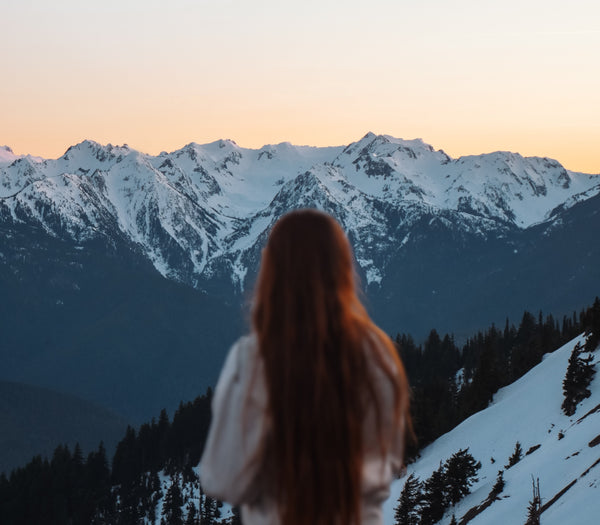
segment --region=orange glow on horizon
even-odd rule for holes
[[[459,5],[433,0],[425,5],[385,0],[373,0],[367,9],[363,1],[347,0],[342,11],[337,3],[326,0],[282,3],[270,0],[252,2],[172,0],[168,8],[158,0],[109,1],[97,6],[72,0],[13,2],[4,8],[0,44],[5,51],[2,63],[0,141],[18,153],[57,159],[70,146],[86,139],[129,146],[150,154],[177,149],[190,142],[205,143],[227,137],[250,149],[285,141],[298,145],[327,146],[350,144],[369,131],[409,139],[418,137],[455,158],[500,150],[554,158],[569,170],[600,174],[600,69],[595,66],[600,50],[600,3],[576,0],[567,5],[556,0],[505,1],[501,8],[472,0],[458,0]]]
[[[409,135],[401,130],[376,129],[367,125],[352,132],[336,132],[321,130],[315,132],[313,128],[276,130],[243,129],[237,136],[223,130],[219,133],[208,134],[197,130],[177,130],[172,136],[148,135],[104,132],[78,136],[70,134],[34,137],[29,134],[22,137],[15,136],[12,143],[6,143],[16,155],[27,154],[53,160],[62,156],[69,147],[87,139],[103,144],[121,145],[126,144],[139,151],[155,156],[163,151],[172,152],[191,142],[205,144],[221,139],[230,139],[243,148],[258,149],[264,145],[288,142],[294,144],[320,147],[333,146],[344,146],[361,139],[368,131],[406,139],[421,138],[436,149],[442,149],[454,159],[464,156],[503,151],[511,151],[525,156],[547,157],[558,160],[567,170],[600,175],[600,159],[598,155],[598,142],[591,133],[588,140],[581,140],[568,133],[558,138],[525,132],[504,136],[500,133],[475,133],[467,134],[458,130],[454,135],[447,136],[439,130],[426,130],[422,133]]]

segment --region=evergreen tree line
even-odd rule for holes
[[[189,403],[180,405],[171,422],[164,409],[157,420],[141,425],[137,432],[129,426],[124,437],[118,444],[110,466],[103,443],[84,460],[79,446],[72,452],[64,444],[57,447],[50,461],[37,456],[24,467],[13,470],[10,476],[0,475],[0,514],[2,523],[20,525],[38,524],[43,525],[86,524],[135,525],[143,523],[173,525],[213,525],[221,522],[221,504],[203,493],[197,475],[193,469],[199,462],[210,423],[212,392],[209,388],[206,394]],[[162,511],[158,513],[157,504],[164,495]],[[236,514],[232,523],[240,522]]]
[[[461,449],[450,457],[446,462],[433,472],[429,478],[422,482],[413,473],[408,477],[399,497],[397,506],[395,510],[395,525],[432,525],[441,519],[446,511],[451,505],[455,505],[465,496],[470,493],[470,488],[474,482],[478,481],[476,475],[482,464],[475,460],[472,455],[468,453],[468,449]]]
[[[463,498],[470,493],[471,486],[478,481],[476,475],[481,466],[468,452],[468,447],[452,455],[444,464],[439,466],[428,479],[422,482],[412,473],[408,476],[398,499],[395,511],[395,525],[431,525],[439,521],[450,507],[455,505]],[[504,475],[504,470],[499,470],[494,484],[486,499],[479,507],[471,510],[476,515],[494,502],[503,491],[505,486]],[[523,456],[521,444],[517,441],[513,452],[503,469],[509,469],[520,461]],[[456,517],[453,513],[450,524],[457,524]]]
[[[395,340],[404,363],[412,390],[411,409],[418,443],[407,452],[413,457],[422,448],[453,428],[469,416],[487,407],[498,389],[515,381],[540,362],[544,354],[556,349],[583,332],[587,334],[586,352],[596,348],[600,340],[600,300],[596,298],[593,306],[577,314],[566,316],[560,321],[550,315],[544,318],[541,312],[537,316],[525,311],[517,328],[507,320],[502,330],[493,325],[488,330],[479,332],[459,348],[452,335],[447,334],[442,337],[433,329],[423,345],[417,345],[410,335],[398,334]]]
[[[210,424],[211,389],[190,403],[181,403],[171,422],[166,412],[162,411],[158,419],[141,425],[137,431],[129,426],[110,461],[102,444],[84,459],[78,446],[72,452],[65,446],[58,446],[50,460],[37,456],[26,466],[16,469],[8,476],[0,474],[0,516],[5,524],[125,524],[151,523],[211,525],[225,521],[220,516],[220,503],[205,496],[193,469],[199,462]],[[543,353],[556,348],[585,330],[588,334],[586,347],[597,344],[600,331],[600,301],[596,299],[594,306],[559,323],[550,316],[543,320],[525,312],[518,328],[507,324],[503,331],[493,326],[485,332],[480,332],[459,349],[450,335],[441,338],[434,330],[422,346],[417,346],[409,336],[399,334],[396,340],[413,388],[412,410],[419,447],[424,446],[474,412],[486,407],[496,389],[513,381],[539,362]],[[239,515],[235,511],[232,523],[239,523]],[[156,503],[163,497],[162,510]],[[459,369],[463,377],[457,380]]]
[[[206,394],[189,403],[181,403],[170,423],[166,410],[162,410],[158,419],[141,425],[137,433],[130,425],[127,429],[124,438],[118,443],[112,462],[112,473],[111,480],[114,485],[128,485],[135,481],[142,473],[149,472],[153,473],[163,470],[168,474],[180,473],[185,481],[191,481],[193,473],[190,468],[199,463],[210,424],[211,410],[212,390],[208,389]]]
[[[0,519],[2,523],[19,525],[44,524],[89,524],[94,522],[94,516],[108,505],[111,483],[109,466],[104,447],[101,443],[96,451],[91,452],[84,460],[80,447],[76,446],[72,453],[67,446],[60,445],[56,448],[50,460],[37,456],[25,467],[13,470],[8,479],[3,473],[0,477]]]

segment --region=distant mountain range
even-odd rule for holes
[[[390,250],[408,244],[412,227],[424,217],[436,217],[445,225],[453,224],[466,233],[487,238],[547,221],[563,210],[600,193],[600,177],[566,171],[558,162],[545,158],[527,158],[505,152],[454,159],[417,139],[409,141],[370,134],[345,148],[321,148],[299,147],[286,143],[254,150],[242,148],[227,139],[203,146],[192,143],[175,152],[149,156],[126,147],[102,146],[89,140],[72,147],[58,160],[43,160],[31,157],[11,158],[7,149],[2,157],[0,187],[3,216],[36,224],[48,233],[80,243],[101,237],[124,239],[136,246],[163,276],[203,289],[202,284],[217,276],[242,289],[248,282],[248,276],[256,267],[256,250],[271,225],[284,211],[305,206],[318,206],[337,215],[355,244],[356,256],[369,284],[380,283],[386,273]]]
[[[55,161],[17,155],[0,147],[0,356],[3,364],[0,377],[60,389],[100,403],[135,421],[143,421],[165,406],[172,409],[182,399],[191,399],[214,382],[227,347],[244,329],[244,315],[259,262],[260,252],[272,224],[287,210],[312,206],[328,211],[340,221],[353,244],[371,315],[393,335],[400,330],[421,338],[432,328],[464,338],[492,322],[503,323],[507,315],[517,323],[524,309],[562,315],[590,304],[600,292],[600,176],[571,172],[554,160],[501,152],[455,159],[419,140],[405,140],[369,134],[346,147],[316,148],[285,143],[254,149],[241,148],[228,139],[201,146],[193,143],[179,150],[152,157],[125,146],[81,142]]]

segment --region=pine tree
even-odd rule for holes
[[[196,518],[197,518],[197,511],[196,507],[193,502],[189,501],[187,508],[187,515],[185,523],[185,525],[196,525],[198,522]]]
[[[511,380],[517,379],[534,366],[541,360],[542,350],[538,346],[536,338],[537,332],[537,323],[534,316],[529,312],[525,311],[521,320],[516,336],[515,345],[511,357]]]
[[[128,425],[125,436],[118,444],[112,462],[112,480],[114,484],[126,484],[133,483],[139,473],[138,465],[136,463],[137,456],[136,441],[136,433],[133,427]]]
[[[80,442],[77,442],[74,449],[73,456],[73,462],[79,467],[83,466],[83,456],[81,447],[79,443]]]
[[[504,466],[505,470],[511,467],[520,461],[523,455],[521,444],[517,441],[515,445],[515,448],[512,455],[510,457],[508,461],[508,464]]]
[[[169,525],[183,525],[183,516],[182,507],[184,503],[180,487],[179,486],[179,477],[175,476],[174,478],[171,478],[171,485],[167,492],[162,513],[164,521]]]
[[[490,498],[495,498],[503,491],[505,486],[505,482],[503,476],[503,470],[499,470],[497,476],[496,481],[489,495]]]
[[[583,349],[579,341],[575,346],[569,358],[566,374],[563,383],[563,387],[564,399],[562,405],[562,410],[568,417],[575,413],[577,404],[592,394],[588,388],[595,374],[595,366],[593,363],[593,358],[591,354],[586,358],[582,357]]]
[[[423,483],[423,495],[421,509],[421,525],[432,525],[441,519],[448,505],[446,480],[444,474],[444,469],[441,462],[439,468]]]
[[[55,522],[59,522],[67,523],[70,519],[70,508],[72,501],[73,488],[72,469],[72,457],[67,445],[59,445],[55,450],[50,465],[52,472],[53,489],[52,494],[52,511]]]
[[[457,525],[457,522],[455,514],[454,515],[453,513],[452,518],[449,524],[450,525]]]
[[[468,453],[468,448],[460,450],[454,454],[445,462],[444,469],[444,476],[445,478],[448,502],[454,505],[460,501],[463,497],[470,493],[470,488],[473,483],[479,481],[476,477],[477,472],[481,467],[481,463],[475,460],[472,455]]]
[[[421,482],[412,472],[407,479],[401,492],[395,510],[395,525],[419,525],[419,504],[422,498],[421,491]]]
[[[222,505],[222,503],[216,500],[205,494],[204,495],[201,490],[201,498],[200,521],[200,525],[214,525],[216,519],[220,517],[220,508]]]
[[[525,525],[540,525],[541,503],[540,491],[539,486],[539,477],[536,484],[536,480],[532,480],[533,486],[533,496],[531,501],[529,502],[527,518]]]
[[[600,343],[600,298],[596,297],[592,307],[588,309],[585,329],[586,337],[585,350],[588,352],[594,352]]]

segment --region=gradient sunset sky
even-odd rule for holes
[[[192,141],[202,143],[229,137],[245,148],[286,141],[317,146],[349,144],[370,131],[408,139],[419,137],[454,157],[500,150],[556,158],[568,169],[600,174],[600,3],[596,0],[368,0],[276,0],[103,0],[0,0],[0,141],[19,154],[27,153],[56,159],[71,145],[88,138],[102,143],[124,144],[151,154],[177,149]]]

